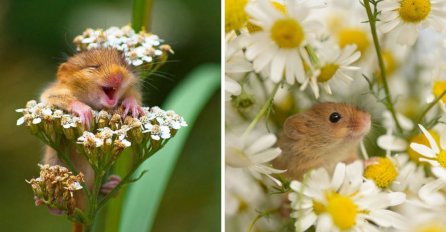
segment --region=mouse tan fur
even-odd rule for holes
[[[135,117],[142,113],[141,104],[141,97],[139,79],[133,73],[131,69],[127,64],[122,54],[115,49],[107,48],[95,49],[79,53],[71,57],[65,62],[60,65],[57,72],[57,80],[44,90],[41,96],[41,101],[45,103],[59,108],[79,116],[84,126],[88,129],[93,118],[92,109],[97,110],[113,108],[122,105],[124,109],[124,117],[128,112]],[[70,157],[77,171],[83,172],[87,186],[91,189],[94,178],[94,173],[86,158],[76,152],[76,150],[73,146],[70,150]],[[64,163],[59,159],[55,150],[47,145],[43,163],[53,165],[64,165]],[[80,208],[85,208],[86,204],[84,196],[79,196],[78,202]],[[114,183],[120,183],[114,179]]]
[[[334,169],[335,165],[339,162],[350,162],[358,159],[358,150],[359,144],[364,136],[370,129],[371,124],[370,115],[366,112],[359,109],[348,104],[327,102],[314,105],[314,106],[307,110],[289,117],[285,122],[283,126],[283,130],[279,136],[278,144],[282,151],[281,155],[273,161],[273,167],[281,169],[287,169],[286,176],[292,179],[301,180],[305,172],[315,168],[324,167],[330,172]]]

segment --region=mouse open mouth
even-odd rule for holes
[[[114,97],[117,90],[116,88],[112,87],[104,87],[106,86],[102,87],[103,90],[106,95],[107,95],[108,99],[112,100]]]

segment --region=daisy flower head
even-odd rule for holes
[[[414,143],[414,142],[410,144],[410,148],[420,154],[419,160],[428,163],[432,166],[431,169],[434,174],[440,178],[446,180],[446,134],[444,133],[440,134],[439,139],[439,145],[435,138],[423,126],[419,124],[419,126],[425,137],[429,141],[429,146],[422,144],[418,143]]]
[[[271,167],[269,163],[282,153],[280,149],[281,148],[273,147],[277,141],[277,137],[273,134],[261,134],[254,131],[246,138],[241,139],[237,134],[227,134],[226,139],[226,151],[225,157],[226,163],[230,166],[240,168],[246,168],[251,171],[254,177],[261,178],[260,174],[264,174],[273,180],[280,186],[279,182],[270,175],[272,174],[276,174],[285,172],[285,170],[279,170]]]
[[[291,216],[297,218],[295,226],[297,230],[304,231],[314,225],[317,231],[379,231],[379,228],[404,228],[404,219],[400,215],[386,208],[401,204],[405,201],[405,194],[398,192],[382,192],[373,182],[362,179],[363,169],[362,162],[358,161],[348,165],[341,163],[337,165],[331,178],[325,169],[317,169],[307,175],[303,182],[292,181],[290,187],[294,192],[290,193],[289,198],[291,202],[291,206],[294,211]]]
[[[361,54],[359,51],[357,51],[356,45],[348,45],[341,49],[337,47],[330,49],[331,46],[326,45],[322,50],[319,56],[321,64],[321,67],[313,72],[313,75],[305,80],[300,89],[303,90],[309,85],[313,91],[316,98],[320,97],[319,96],[319,90],[318,85],[321,85],[326,92],[331,95],[332,91],[330,87],[330,83],[337,80],[343,80],[348,83],[354,80],[348,73],[350,71],[355,71],[360,69],[359,67],[351,65],[355,62],[360,58]]]
[[[262,29],[251,34],[246,50],[246,57],[253,62],[253,68],[256,72],[260,72],[264,71],[269,72],[269,78],[276,83],[281,82],[284,76],[286,80],[290,85],[294,84],[296,80],[300,83],[305,82],[305,73],[302,58],[305,54],[304,47],[315,31],[320,28],[320,24],[316,21],[308,18],[311,9],[308,4],[302,4],[306,1],[286,1],[283,10],[268,0],[261,0],[248,3],[246,11],[250,17],[250,22]]]
[[[444,28],[444,21],[445,11],[444,7],[446,3],[446,0],[386,0],[379,3],[377,7],[381,14],[379,18],[381,22],[380,28],[383,33],[387,33],[394,30],[398,43],[410,46],[414,44],[418,37],[420,30],[427,28],[432,28],[438,31],[442,31]]]

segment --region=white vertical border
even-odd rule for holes
[[[225,25],[224,21],[225,15],[225,0],[220,0],[221,11],[221,20],[220,24],[221,34],[220,38],[221,40],[221,155],[221,213],[221,231],[224,232],[225,230],[225,99],[225,95],[224,97],[225,91],[225,85],[224,81],[225,69],[225,30],[224,25]]]

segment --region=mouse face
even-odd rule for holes
[[[337,145],[355,142],[359,142],[365,134],[369,131],[371,124],[370,115],[366,112],[360,110],[350,105],[343,103],[332,103],[331,102],[318,104],[316,105],[306,111],[290,117],[286,121],[284,125],[284,132],[288,137],[296,140],[299,139],[304,139],[308,145],[324,146]]]
[[[106,48],[94,49],[80,53],[72,57],[60,66],[57,74],[60,81],[72,89],[74,94],[83,102],[95,109],[110,108],[115,107],[127,90],[137,84],[137,79],[133,74],[124,59],[123,55],[115,49]]]

